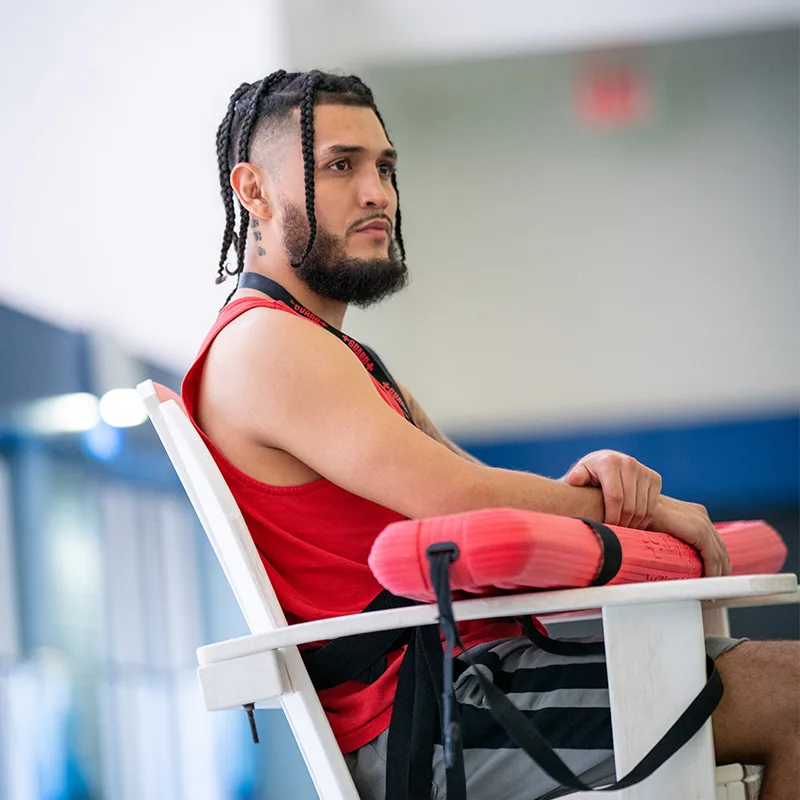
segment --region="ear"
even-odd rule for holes
[[[242,204],[248,211],[251,217],[267,221],[272,218],[273,212],[269,197],[269,190],[266,184],[266,175],[262,169],[250,163],[242,162],[236,165],[232,171],[230,181],[233,189]]]

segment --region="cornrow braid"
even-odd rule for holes
[[[285,70],[278,70],[260,82],[250,102],[244,117],[238,139],[237,163],[248,161],[251,134],[257,121],[259,105],[263,97],[267,95],[272,87],[286,75]],[[244,268],[247,229],[249,224],[249,213],[240,200],[240,218],[239,231],[234,244],[237,252],[237,267],[234,274],[240,274]]]
[[[235,233],[236,217],[234,199],[234,192],[230,184],[231,156],[233,148],[233,129],[237,116],[241,117],[241,107],[244,96],[255,89],[256,94],[260,94],[263,87],[265,91],[275,82],[284,76],[285,72],[281,70],[254,84],[243,83],[231,96],[226,114],[217,130],[217,154],[221,195],[226,214],[226,224],[224,230],[216,283],[219,284],[225,281],[228,276],[238,274],[242,269],[240,260],[236,270],[230,270],[227,266],[227,258],[231,245],[234,244],[238,255],[241,237]],[[240,203],[240,210],[244,210]],[[236,137],[241,141],[241,136]]]
[[[313,117],[314,99],[314,91],[320,75],[319,71],[311,71],[305,77],[303,85],[300,109],[301,142],[304,167],[305,198],[306,210],[309,226],[309,236],[305,251],[299,262],[293,262],[291,266],[298,267],[303,264],[311,251],[316,238],[317,226],[315,211],[315,190],[314,125]]]
[[[235,218],[235,210],[233,198],[233,193],[230,183],[229,153],[231,145],[231,130],[237,102],[252,86],[248,83],[243,83],[231,96],[226,114],[217,130],[217,155],[221,193],[226,215],[226,224],[224,230],[216,284],[223,283],[229,273],[226,266],[226,260],[234,236]]]

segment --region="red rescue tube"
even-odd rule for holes
[[[453,590],[475,595],[499,594],[535,589],[588,587],[599,573],[602,544],[589,526],[577,519],[517,509],[488,509],[445,516],[396,522],[387,526],[374,542],[368,563],[379,583],[394,594],[424,601],[435,600],[430,584],[426,549],[433,543],[451,541],[459,545],[460,557],[451,565],[450,582]],[[702,561],[694,548],[667,534],[610,526],[619,539],[622,550],[622,566],[610,584],[696,578],[702,576]],[[763,521],[740,521],[716,524],[728,549],[733,574],[770,574],[782,569],[787,554],[786,545],[776,530]]]

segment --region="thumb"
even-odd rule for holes
[[[589,484],[592,480],[591,475],[587,467],[583,463],[579,463],[567,474],[567,484],[574,486],[583,486]]]

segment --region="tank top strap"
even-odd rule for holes
[[[194,361],[185,375],[182,383],[181,392],[184,404],[190,417],[194,419],[197,394],[199,389],[199,383],[208,353],[210,347],[220,332],[230,323],[249,310],[259,307],[275,309],[297,316],[302,316],[282,302],[265,297],[242,297],[228,304],[222,309],[201,345]]]

